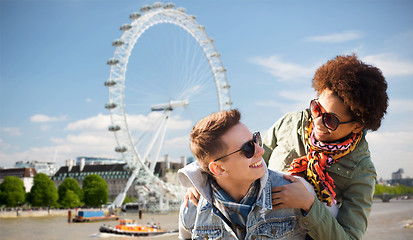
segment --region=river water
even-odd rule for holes
[[[0,218],[0,239],[5,240],[25,239],[42,240],[53,240],[57,239],[66,240],[76,240],[80,239],[91,240],[111,239],[118,240],[142,239],[146,240],[151,239],[160,240],[173,239],[177,239],[177,233],[153,237],[130,237],[99,233],[99,227],[104,224],[113,226],[117,224],[117,221],[84,223],[68,223],[67,216],[57,216],[53,217],[29,217],[7,218]],[[388,203],[383,203],[380,201],[375,201],[369,221],[369,225],[364,239],[371,240],[413,239],[413,226],[409,228],[404,227],[409,221],[413,221],[413,200],[397,200],[393,199]],[[155,222],[161,224],[162,229],[171,230],[178,228],[178,213],[175,212],[167,214],[144,214],[140,220],[137,214],[131,214],[121,215],[120,218],[134,219],[141,224],[145,224],[149,222]]]

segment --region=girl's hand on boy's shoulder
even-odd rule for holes
[[[307,214],[315,200],[315,196],[310,193],[301,181],[301,180],[293,176],[289,175],[284,175],[284,178],[290,181],[292,183],[280,186],[272,187],[272,200],[273,210],[289,207],[290,208],[299,208],[304,210]]]
[[[188,204],[190,200],[195,206],[198,206],[198,204],[200,196],[199,192],[193,187],[189,188],[188,188],[185,196],[184,197],[184,201],[185,207],[188,207]]]

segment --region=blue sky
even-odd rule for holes
[[[286,112],[305,108],[316,95],[310,85],[314,72],[320,65],[338,55],[356,53],[361,60],[380,68],[388,81],[390,102],[388,112],[379,131],[368,133],[367,137],[379,177],[390,178],[392,172],[404,167],[405,175],[413,178],[413,93],[413,2],[400,0],[386,1],[305,1],[216,0],[206,1],[182,0],[174,2],[176,6],[186,8],[188,14],[196,15],[198,23],[205,26],[207,34],[213,39],[227,73],[233,107],[239,108],[243,115],[243,121],[253,130],[264,131]],[[114,55],[113,40],[121,37],[120,25],[131,22],[128,15],[155,1],[121,0],[0,0],[0,122],[0,166],[10,167],[17,161],[23,160],[56,161],[60,166],[67,159],[80,156],[119,157],[113,150],[116,144],[113,134],[106,130],[109,123],[109,112],[103,106],[108,100],[108,89],[102,83],[109,78],[110,69],[105,62]],[[188,128],[197,121],[175,118],[185,123]]]

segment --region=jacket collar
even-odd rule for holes
[[[185,187],[195,187],[202,197],[208,201],[203,204],[206,206],[201,206],[201,210],[203,207],[207,207],[207,202],[212,205],[212,191],[208,179],[208,174],[202,170],[200,166],[197,161],[196,161],[183,168],[178,171],[178,179],[181,184]],[[271,184],[269,180],[269,172],[265,163],[264,165],[265,171],[264,175],[260,179],[260,190],[259,188],[256,204],[257,205],[263,208],[272,208],[271,199]]]

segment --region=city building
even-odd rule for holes
[[[111,164],[89,165],[85,165],[83,160],[80,165],[73,165],[70,163],[66,166],[61,167],[52,178],[53,181],[56,187],[57,188],[65,179],[70,177],[74,179],[78,182],[81,188],[83,181],[87,176],[95,174],[103,178],[106,182],[108,186],[109,201],[113,201],[116,197],[124,188],[132,172],[124,170],[125,163],[121,164]],[[128,196],[136,198],[138,197],[136,191],[132,188],[130,188],[127,193]]]
[[[12,176],[20,178],[23,182],[25,189],[26,192],[30,192],[31,188],[33,185],[33,179],[36,174],[37,174],[36,169],[32,168],[9,168],[7,169],[0,169],[0,183],[4,182],[4,178],[8,176]]]
[[[52,179],[56,187],[57,188],[66,178],[70,177],[76,180],[82,188],[82,181],[88,176],[94,174],[98,175],[104,179],[108,186],[109,201],[112,202],[119,193],[123,191],[132,173],[131,171],[126,169],[126,163],[117,163],[118,160],[114,159],[97,158],[87,157],[78,157],[76,161],[73,159],[66,160],[66,165],[60,168],[51,179]],[[186,162],[186,157],[181,157],[181,163],[170,162],[168,155],[165,155],[164,161],[156,163],[154,171],[154,174],[161,179],[167,182],[178,184],[176,173],[178,169],[183,167]],[[139,194],[134,187],[130,187],[127,193],[127,196],[138,199]]]
[[[398,171],[392,173],[392,180],[404,179],[403,178],[404,170],[405,169],[401,168],[399,169],[398,170]]]
[[[118,164],[125,163],[125,161],[123,160],[110,158],[100,157],[93,157],[81,156],[76,158],[76,165],[80,165],[80,164],[83,160],[85,163],[85,165],[92,165],[109,164]]]
[[[27,162],[21,161],[17,161],[14,166],[16,168],[32,168],[36,169],[36,172],[39,173],[43,173],[50,177],[51,176],[53,176],[57,170],[57,166],[55,162],[50,162],[30,161],[25,161]]]
[[[404,177],[404,170],[402,167],[395,172],[392,173],[392,178],[393,179],[389,180],[390,185],[402,185],[409,186],[407,187],[413,186],[413,178],[408,178]]]

